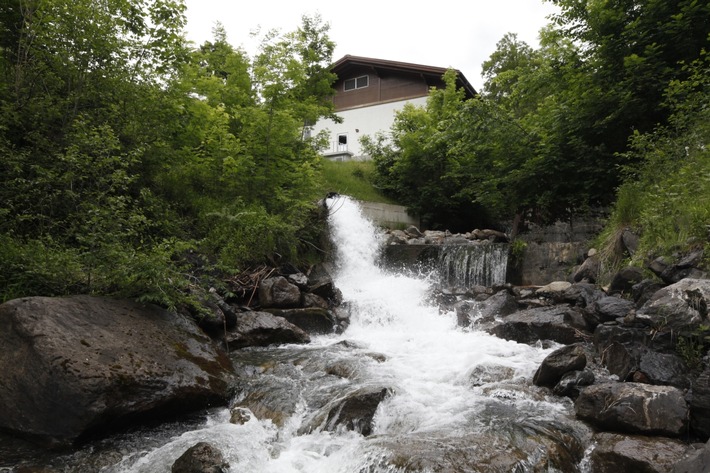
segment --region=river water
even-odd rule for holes
[[[571,402],[557,398],[531,384],[531,378],[541,361],[552,349],[506,341],[476,330],[457,327],[455,313],[443,313],[430,302],[432,279],[392,274],[378,267],[379,232],[363,217],[355,201],[342,197],[329,200],[330,224],[337,255],[336,282],[351,310],[351,324],[343,334],[316,336],[310,344],[240,350],[231,355],[242,381],[231,407],[240,407],[245,423],[232,424],[228,408],[215,409],[185,420],[125,434],[102,441],[54,462],[65,471],[100,471],[110,473],[168,473],[174,460],[197,441],[208,441],[220,449],[231,466],[229,472],[283,473],[486,472],[555,472],[586,471],[580,464],[590,432],[575,420]],[[385,392],[365,435],[328,421],[340,402],[362,393]]]

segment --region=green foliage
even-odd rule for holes
[[[336,162],[324,159],[322,162],[322,183],[319,187],[318,196],[322,198],[329,192],[336,192],[340,194],[347,195],[359,200],[366,201],[387,203],[394,204],[393,200],[386,197],[374,186],[373,182],[375,178],[374,173],[374,163],[370,161],[357,162],[357,161]]]
[[[199,281],[191,252],[204,250],[212,268],[235,270],[256,260],[299,257],[318,245],[304,245],[305,238],[320,238],[317,232],[302,227],[315,224],[309,213],[319,176],[318,143],[303,136],[304,125],[333,113],[329,98],[334,77],[328,70],[334,45],[319,17],[304,17],[300,28],[284,35],[270,34],[264,41],[261,53],[252,59],[228,43],[223,27],[215,28],[213,40],[195,48],[184,41],[185,7],[181,0],[29,1],[11,0],[0,5],[0,270],[0,297],[4,300],[22,295],[103,294],[134,298],[169,306],[192,303],[186,289]]]
[[[641,232],[640,246],[636,258],[644,258],[656,254],[669,254],[675,251],[708,244],[710,219],[710,152],[706,146],[710,138],[710,60],[704,52],[700,58],[684,68],[688,74],[688,79],[671,83],[667,91],[666,105],[672,112],[668,124],[646,134],[635,133],[630,139],[630,150],[625,156],[631,163],[641,162],[641,166],[627,166],[627,181],[620,187],[616,204],[608,225],[607,234],[622,226],[631,226]]]

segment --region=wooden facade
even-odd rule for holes
[[[373,136],[378,133],[386,133],[392,126],[396,113],[408,103],[419,106],[425,106],[428,95],[432,87],[441,88],[445,86],[443,76],[448,68],[436,67],[356,56],[346,55],[335,63],[331,69],[338,77],[333,98],[336,113],[342,120],[340,124],[328,119],[321,120],[312,127],[311,133],[327,132],[330,137],[328,147],[321,150],[322,154],[329,159],[340,161],[355,159],[360,160],[369,159],[361,147],[360,139],[364,136]],[[461,72],[457,71],[457,85],[465,91],[467,98],[475,96],[476,92]]]
[[[331,70],[339,77],[335,85],[336,92],[333,100],[336,111],[346,110],[357,107],[369,106],[375,104],[406,100],[427,96],[432,87],[439,88],[445,86],[442,77],[447,70],[446,68],[436,67],[393,61],[346,55],[334,64]],[[477,93],[460,72],[456,70],[458,86],[464,89],[469,98]],[[360,78],[366,78],[367,86],[352,88],[352,81]]]

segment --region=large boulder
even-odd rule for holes
[[[284,276],[276,276],[263,280],[259,285],[258,290],[259,300],[262,307],[284,308],[299,307],[301,303],[301,292],[298,286],[290,282]]]
[[[706,438],[710,437],[710,368],[706,368],[692,383],[692,389],[690,399],[691,428],[702,437]]]
[[[584,348],[581,344],[574,344],[572,345],[564,346],[550,353],[543,361],[533,377],[533,383],[538,386],[543,386],[553,388],[562,378],[567,372],[578,371],[584,369],[587,363],[587,359]]]
[[[594,303],[593,307],[598,317],[600,322],[604,322],[613,321],[617,319],[622,319],[633,310],[635,309],[635,304],[629,300],[616,297],[610,296],[601,298]]]
[[[656,330],[669,331],[677,334],[688,331],[692,332],[702,324],[710,323],[708,315],[708,305],[710,305],[710,280],[702,279],[693,279],[687,278],[657,291],[639,310],[636,315],[636,320]]]
[[[594,438],[596,445],[590,456],[590,464],[594,473],[616,473],[623,472],[646,473],[668,473],[679,460],[683,459],[688,449],[687,445],[679,440],[660,437],[632,436],[609,433],[598,433]]]
[[[310,336],[302,329],[283,318],[267,312],[255,311],[248,311],[239,314],[236,327],[226,333],[226,342],[230,350],[253,346],[264,346],[293,343],[302,344],[310,342]]]
[[[325,308],[311,307],[309,308],[283,309],[265,309],[268,313],[281,317],[310,334],[330,334],[335,332],[337,321],[332,313]]]
[[[502,338],[528,344],[535,343],[541,340],[550,340],[564,344],[571,344],[580,340],[585,328],[585,323],[580,313],[574,308],[564,305],[553,306],[523,310],[512,314],[504,318],[501,323],[490,330],[492,334]]]
[[[229,470],[229,464],[224,458],[220,450],[214,446],[206,442],[199,442],[184,452],[174,463],[171,469],[171,473],[227,473]]]
[[[128,301],[85,296],[64,298],[33,297],[13,300],[0,305],[0,406],[0,428],[49,445],[67,445],[84,436],[156,414],[171,414],[226,403],[232,367],[229,359],[216,349],[207,336],[189,319],[154,306]]]
[[[584,389],[575,402],[575,409],[577,417],[589,422],[600,429],[619,432],[663,435],[677,437],[687,432],[688,407],[685,400],[683,391],[674,387],[666,386],[656,386],[631,382],[625,383],[612,382],[593,385]]]
[[[689,451],[687,457],[676,463],[671,473],[707,473],[710,469],[710,440],[703,446]]]

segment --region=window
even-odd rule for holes
[[[337,151],[346,151],[348,150],[347,141],[347,134],[339,134],[338,136],[337,147]]]
[[[348,79],[344,80],[344,91],[348,91],[368,87],[369,83],[369,76],[365,75],[366,76],[361,76],[356,78]]]

